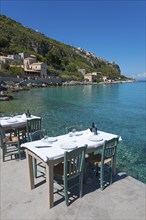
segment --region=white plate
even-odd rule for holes
[[[58,140],[56,137],[49,137],[45,139],[43,138],[42,140],[43,142],[48,143],[54,142]]]
[[[22,115],[15,115],[17,116],[13,116],[16,118],[22,118]]]
[[[63,149],[68,150],[72,150],[78,147],[74,144],[76,143],[63,143],[59,146]]]
[[[97,135],[93,135],[93,136],[88,137],[88,140],[96,142],[101,141],[104,139],[102,138],[101,137]]]
[[[8,118],[7,122],[13,123],[17,122],[17,119],[13,118],[9,119]]]
[[[2,117],[1,120],[6,120],[10,119],[10,117]]]

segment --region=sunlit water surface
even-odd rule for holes
[[[96,123],[98,129],[101,130],[119,135],[122,137],[122,141],[118,147],[118,156],[117,160],[119,169],[128,172],[126,173],[146,183],[146,144],[145,109],[146,87],[146,82],[138,82],[136,83],[130,83],[110,85],[96,85],[80,86],[62,87],[46,88],[34,89],[13,94],[15,99],[8,102],[0,102],[0,112],[7,113],[26,112],[28,108],[31,113],[42,117],[43,123],[43,128],[46,129],[50,136],[57,135],[65,133],[67,127],[73,125],[81,125],[83,129],[89,128],[92,122]]]

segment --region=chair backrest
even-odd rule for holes
[[[105,157],[106,159],[111,158],[113,158],[116,153],[117,145],[118,145],[119,137],[115,137],[117,138],[114,138],[108,141],[105,141],[104,144],[102,154],[101,163],[104,163]]]
[[[15,155],[16,158],[16,154],[19,154],[19,159],[21,159],[20,144],[19,139],[17,133],[15,133],[15,129],[13,129],[13,128],[9,130],[9,133],[6,133],[4,128],[0,125],[0,144],[2,149],[2,153],[3,161],[4,162],[6,157],[11,156],[11,160],[12,159],[12,155]]]
[[[30,120],[27,120],[27,123],[26,128],[29,141],[30,141],[30,134],[38,130],[41,130],[42,119],[40,118],[34,118]]]
[[[88,146],[84,146],[84,147],[77,148],[69,152],[66,151],[64,154],[64,179],[67,180],[74,178],[78,176],[82,173],[83,173],[84,166],[85,160],[85,155],[86,147]]]
[[[45,135],[45,131],[41,130],[37,130],[39,131],[36,131],[30,134],[30,140],[32,141],[41,140]]]

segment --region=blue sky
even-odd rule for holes
[[[145,55],[146,29],[145,31],[146,23],[146,4],[145,0],[134,0],[136,1],[128,0],[104,0],[100,1],[96,0],[57,0],[37,0],[1,0],[1,13],[21,23],[25,26],[27,26],[44,34],[49,37],[69,45],[83,48],[88,51],[95,53],[97,57],[100,57],[108,61],[115,61],[120,66],[122,74],[129,77],[140,78],[146,78],[146,59]]]

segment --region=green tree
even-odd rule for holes
[[[24,72],[23,68],[19,67],[11,66],[10,68],[10,72],[13,73],[11,74],[15,76],[24,74]]]
[[[44,62],[52,69],[52,73],[59,75],[63,74],[63,72],[70,77],[71,73],[77,77],[80,77],[75,75],[78,69],[84,69],[88,72],[102,72],[103,75],[109,77],[113,77],[110,75],[114,74],[114,77],[120,77],[120,69],[118,65],[114,62],[110,63],[102,59],[95,57],[88,57],[75,48],[69,45],[66,45],[60,42],[50,38],[39,32],[31,29],[32,28],[25,27],[20,23],[13,20],[3,15],[0,15],[0,27],[1,31],[0,42],[0,54],[13,54],[21,52],[28,52],[29,54],[33,54],[37,56],[37,60]]]
[[[69,63],[67,66],[67,71],[72,72],[76,72],[77,70],[77,68],[75,64],[73,63]]]
[[[0,37],[0,48],[4,48],[9,46],[9,42],[6,38],[2,37]]]
[[[10,67],[8,63],[2,63],[1,65],[1,69],[8,70],[9,70]]]

